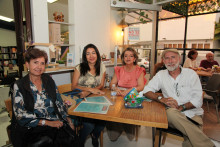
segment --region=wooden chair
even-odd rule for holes
[[[70,84],[66,84],[57,86],[59,93],[61,93],[61,94],[65,92],[68,92],[72,90],[71,87],[71,82]]]
[[[61,94],[65,92],[68,92],[72,90],[71,87],[71,82],[70,84],[66,84],[57,86],[59,93],[61,93]],[[103,130],[100,135],[100,147],[103,147]],[[82,126],[78,127],[78,129],[82,128],[80,127]]]
[[[12,105],[11,98],[9,98],[4,101],[5,103],[6,109],[9,114],[10,119],[12,119]],[[6,128],[9,140],[9,141],[6,142],[6,144],[11,144],[10,130],[10,126],[10,125],[6,127],[8,128]]]

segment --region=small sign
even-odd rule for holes
[[[129,33],[128,31],[129,35],[128,33],[128,39],[131,40],[139,40],[140,38],[140,28],[138,27],[129,27]]]
[[[67,66],[74,66],[74,57],[73,53],[67,53]]]

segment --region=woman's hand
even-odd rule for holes
[[[129,93],[131,89],[123,90],[118,89],[120,88],[116,88],[117,95],[119,95],[123,96],[123,97]]]
[[[106,93],[98,89],[94,88],[90,88],[89,91],[94,94],[102,95]]]
[[[79,94],[80,96],[80,98],[84,98],[90,94],[92,92],[87,91],[83,91]]]
[[[67,121],[72,130],[75,130],[75,127],[70,117],[67,117]]]
[[[52,127],[55,127],[59,129],[60,128],[63,126],[63,122],[58,120],[56,121],[50,121],[46,120],[45,123],[45,125]]]

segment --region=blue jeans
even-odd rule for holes
[[[91,134],[92,134],[93,137],[97,139],[98,139],[102,130],[104,129],[106,122],[104,121],[92,119],[83,119],[82,125],[83,123],[83,127],[84,128],[80,129],[80,140],[82,144],[84,144],[86,140],[88,135]]]

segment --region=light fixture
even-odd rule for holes
[[[48,3],[53,3],[59,0],[47,0]]]
[[[122,10],[122,19],[118,25],[120,25],[118,26],[122,28],[122,29],[126,27],[128,27],[128,25],[125,20],[125,17],[127,13],[127,11],[124,12],[124,10]]]
[[[3,20],[8,22],[12,22],[13,20],[13,19],[3,16],[0,15],[0,20]]]

